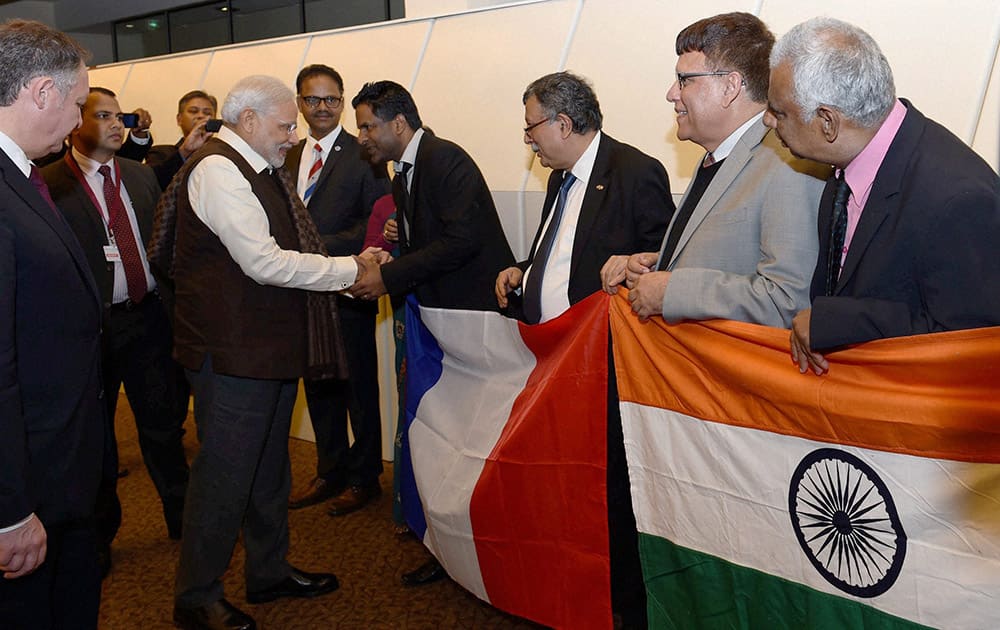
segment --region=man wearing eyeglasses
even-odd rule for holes
[[[339,516],[359,509],[382,494],[378,476],[382,473],[381,426],[375,333],[377,303],[339,296],[338,303],[349,374],[348,380],[305,380],[306,402],[316,438],[317,474],[306,489],[291,498],[289,508],[298,509],[332,498],[328,512],[332,516]],[[341,127],[341,116],[344,108],[342,76],[326,64],[304,66],[296,78],[298,108],[308,125],[307,137],[289,150],[285,167],[296,180],[297,191],[307,207],[331,256],[356,254],[362,251],[367,225],[375,200],[389,192],[390,186],[385,165],[376,166],[363,158],[356,138]],[[355,442],[348,445],[348,416]]]
[[[674,211],[667,173],[659,161],[602,133],[602,115],[596,95],[586,80],[567,71],[542,76],[527,87],[522,98],[525,108],[524,142],[536,153],[542,165],[551,168],[542,220],[527,259],[503,271],[497,276],[495,289],[498,302],[511,315],[534,324],[557,317],[570,306],[601,289],[599,270],[609,256],[656,248]]]
[[[601,273],[605,289],[613,294],[626,279],[633,310],[643,319],[659,314],[668,322],[722,318],[787,328],[794,314],[808,304],[810,279],[817,254],[816,209],[828,169],[793,158],[762,122],[767,100],[769,55],[775,37],[757,17],[746,13],[729,13],[700,20],[682,30],[676,38],[677,78],[665,96],[676,112],[678,138],[696,143],[708,151],[698,165],[659,250],[609,259]]]

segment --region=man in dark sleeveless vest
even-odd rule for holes
[[[174,355],[185,368],[194,393],[196,422],[201,448],[193,463],[184,517],[182,548],[176,583],[174,621],[182,628],[256,628],[253,619],[224,600],[221,580],[241,531],[246,552],[246,593],[249,603],[261,603],[284,597],[310,597],[333,591],[339,586],[335,575],[301,572],[287,563],[290,474],[287,444],[292,409],[299,377],[346,377],[333,292],[346,289],[366,273],[369,263],[355,257],[325,257],[319,236],[282,166],[287,150],[297,142],[294,93],[276,78],[252,75],[235,84],[222,106],[223,129],[193,156],[167,194],[176,194],[176,220],[173,274],[176,290]]]

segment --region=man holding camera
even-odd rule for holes
[[[161,188],[165,190],[172,179],[191,155],[203,145],[213,132],[218,131],[222,121],[210,121],[217,113],[217,99],[201,90],[193,90],[180,97],[178,104],[177,123],[184,136],[173,145],[154,145],[146,157],[146,162],[155,172]],[[213,127],[210,122],[216,123]]]
[[[169,537],[179,540],[188,474],[182,443],[182,427],[188,409],[177,393],[178,373],[171,357],[171,329],[145,255],[145,242],[152,228],[153,214],[160,191],[151,168],[132,161],[115,158],[125,136],[121,109],[112,91],[94,86],[82,110],[82,124],[70,134],[71,146],[64,158],[44,168],[43,174],[56,204],[81,243],[100,292],[103,306],[102,329],[104,400],[108,408],[111,444],[98,504],[98,523],[102,568],[106,572],[110,566],[110,544],[120,524],[121,510],[116,494],[117,450],[114,440],[114,417],[119,387],[124,384],[129,403],[134,412],[142,455],[162,502]]]

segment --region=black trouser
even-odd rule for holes
[[[377,304],[341,297],[338,303],[349,374],[349,380],[304,381],[306,400],[316,439],[317,455],[317,476],[335,484],[368,486],[376,484],[383,469],[381,451],[382,444],[378,378],[378,361],[375,337]],[[348,417],[355,442],[349,446],[347,429]]]
[[[612,610],[621,617],[625,629],[647,628],[646,595],[639,552],[637,527],[632,504],[616,378],[610,344],[609,345],[609,360],[607,422],[607,495]]]
[[[101,582],[98,567],[95,528],[92,520],[60,524],[45,524],[47,539],[47,551],[45,560],[32,574],[11,580],[0,578],[0,626],[6,630],[88,630],[97,628],[101,589]]]
[[[186,371],[194,393],[195,416],[200,448],[193,462],[184,515],[184,530],[175,587],[175,605],[191,608],[203,606],[224,597],[222,581],[241,533],[246,554],[245,572],[247,592],[270,587],[288,577],[288,501],[291,477],[288,449],[289,426],[297,391],[297,381],[242,378],[215,373],[209,356],[199,371]]]
[[[112,541],[120,524],[121,510],[117,495],[118,454],[114,430],[114,419],[119,389],[124,384],[126,396],[135,418],[140,449],[151,479],[160,497],[168,527],[179,529],[182,517],[189,471],[182,444],[183,426],[187,413],[189,388],[181,370],[171,357],[172,337],[169,321],[163,305],[156,293],[151,292],[137,305],[113,305],[104,323],[104,383],[111,434],[110,450],[105,464],[106,470],[98,499],[97,510],[99,540],[106,545]]]

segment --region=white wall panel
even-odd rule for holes
[[[995,0],[956,0],[945,2],[938,0],[847,0],[825,5],[799,0],[764,0],[761,17],[779,36],[796,24],[817,15],[825,15],[854,23],[872,35],[892,65],[898,95],[909,99],[924,114],[949,128],[966,142],[970,142],[978,117],[979,97],[982,80],[991,69],[994,30],[1000,18],[1000,4]]]
[[[991,74],[982,112],[973,142],[972,147],[990,163],[996,171],[1000,168],[1000,54],[997,54]]]
[[[274,76],[285,82],[290,88],[294,89],[294,79],[299,69],[308,40],[306,36],[247,46],[237,46],[221,49],[215,52],[209,66],[202,89],[218,97],[221,108],[224,97],[237,81],[249,75],[261,74]]]
[[[93,69],[89,70],[88,75],[89,83],[91,87],[103,87],[111,90],[117,93],[120,99],[123,97],[122,90],[130,71],[131,66],[127,65],[120,65]],[[125,108],[124,102],[121,107]]]
[[[533,79],[557,69],[576,4],[576,0],[557,0],[552,2],[526,5],[460,15],[437,20],[412,92],[424,122],[441,136],[456,141],[471,154],[483,171],[491,188],[495,190],[520,190],[531,154],[523,141],[523,108],[520,100],[524,89]]]
[[[316,36],[308,47],[303,65],[319,63],[334,67],[343,77],[346,102],[342,119],[344,127],[356,134],[355,116],[349,102],[366,82],[389,79],[408,86],[413,76],[420,53],[430,26],[429,21],[393,24]],[[294,83],[295,72],[289,78]],[[371,54],[358,54],[368,50]]]
[[[592,80],[604,114],[604,128],[612,136],[660,159],[667,169],[673,192],[684,192],[697,160],[705,151],[692,143],[677,141],[674,108],[664,97],[673,82],[677,56],[674,51],[675,36],[684,27],[704,17],[731,11],[753,12],[757,3],[753,0],[715,0],[699,3],[678,3],[659,0],[633,0],[625,4],[612,0],[586,0],[565,67]],[[547,170],[537,164],[534,169],[535,181],[545,182]]]
[[[181,96],[194,89],[200,89],[205,70],[211,58],[211,53],[196,54],[134,63],[125,85],[120,89],[119,100],[123,111],[131,111],[139,106],[149,110],[153,120],[152,131],[156,144],[170,144],[180,138],[180,130],[176,123],[177,101]],[[221,101],[224,94],[212,93]]]

